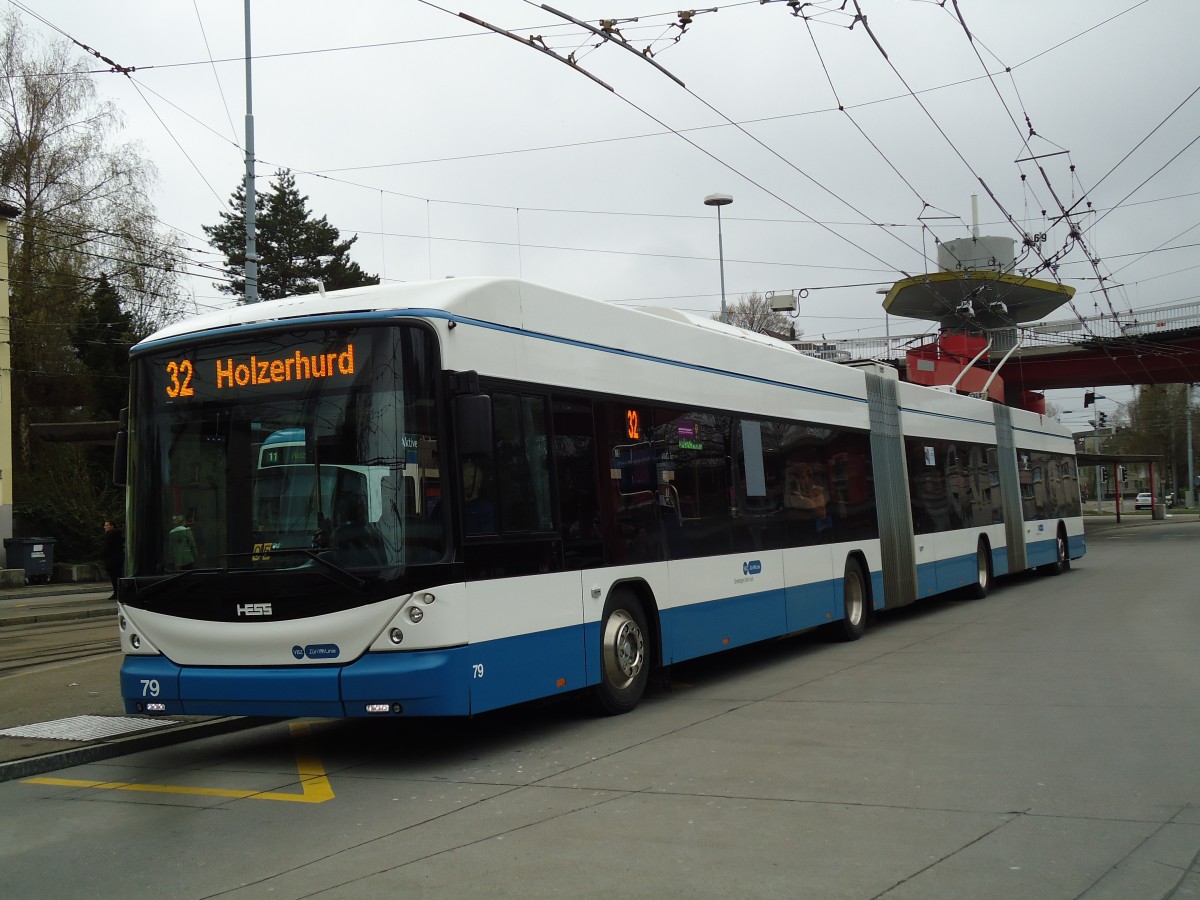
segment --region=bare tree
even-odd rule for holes
[[[786,315],[772,309],[769,300],[757,291],[745,295],[727,306],[728,321],[731,325],[784,340],[793,340],[803,334],[802,330],[797,331]],[[720,313],[712,315],[713,320],[720,320]]]
[[[148,330],[187,311],[176,282],[178,250],[174,240],[159,231],[148,194],[156,173],[135,146],[114,143],[121,121],[113,104],[99,101],[81,56],[68,42],[35,44],[19,17],[11,12],[0,20],[0,63],[5,85],[0,90],[0,193],[21,211],[11,233],[11,305],[14,406],[31,422],[77,405],[71,383],[78,364],[67,332],[81,303],[98,286],[100,274],[108,275],[140,326]]]
[[[121,123],[114,105],[98,100],[81,52],[66,42],[40,43],[12,11],[0,18],[0,196],[20,211],[10,231],[10,330],[15,441],[18,447],[14,476],[17,513],[32,527],[58,535],[95,535],[95,523],[119,511],[120,493],[109,486],[108,461],[87,448],[36,447],[27,426],[36,422],[86,418],[96,413],[85,354],[78,353],[79,342],[127,343],[139,335],[96,327],[81,336],[80,316],[99,287],[109,282],[119,293],[118,306],[131,316],[142,334],[187,309],[176,283],[178,244],[159,229],[149,194],[156,174],[137,147],[116,141]],[[72,503],[64,503],[56,490],[72,492]]]

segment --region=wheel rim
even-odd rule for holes
[[[620,609],[613,612],[606,622],[603,646],[604,650],[604,669],[607,680],[614,688],[621,689],[629,687],[636,679],[644,666],[645,656],[644,636],[639,625],[626,610]]]
[[[1056,538],[1057,560],[1060,565],[1065,562],[1067,554],[1066,553],[1066,543],[1061,534]]]
[[[977,579],[979,587],[987,588],[989,579],[988,572],[987,555],[984,548],[982,546],[977,549]]]
[[[853,626],[857,626],[862,622],[864,615],[864,593],[859,571],[847,572],[845,580],[845,597],[846,617]]]

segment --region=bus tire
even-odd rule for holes
[[[601,619],[600,681],[593,689],[592,695],[595,705],[601,713],[608,715],[624,714],[634,709],[642,697],[649,678],[650,660],[647,623],[641,603],[633,592],[624,588],[617,588],[608,598]]]
[[[839,639],[846,642],[858,640],[865,632],[868,613],[868,592],[862,568],[857,559],[850,557],[846,563],[843,581],[843,616],[836,628],[836,633]]]
[[[993,577],[990,546],[987,538],[981,537],[978,542],[976,558],[977,577],[975,583],[968,587],[966,593],[971,599],[984,599],[990,591]]]
[[[1070,568],[1070,561],[1068,549],[1067,537],[1064,528],[1060,525],[1057,531],[1055,541],[1056,557],[1055,562],[1040,567],[1040,571],[1048,575],[1061,575]]]

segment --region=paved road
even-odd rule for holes
[[[883,617],[862,641],[847,646],[810,635],[675,668],[671,687],[657,686],[633,715],[598,720],[571,703],[542,704],[462,722],[286,722],[0,784],[0,869],[12,897],[395,897],[419,891],[445,897],[598,897],[1179,898],[1200,896],[1200,768],[1196,762],[1200,722],[1200,596],[1193,576],[1200,526],[1192,522],[1092,531],[1089,556],[1065,576],[1008,578],[986,601],[930,602]]]

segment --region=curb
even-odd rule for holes
[[[34,776],[44,773],[189,741],[246,730],[282,720],[268,718],[246,717],[228,717],[210,721],[167,728],[161,731],[125,736],[87,746],[73,748],[8,762],[0,763],[0,783]]]
[[[115,608],[95,608],[12,616],[0,616],[0,627],[5,627],[54,622],[78,620],[114,616],[118,615]]]
[[[47,597],[70,596],[89,594],[102,594],[111,589],[106,585],[96,585],[92,583],[73,586],[69,583],[52,583],[41,588],[32,590],[28,587],[0,589],[0,598],[15,600],[35,600]]]

